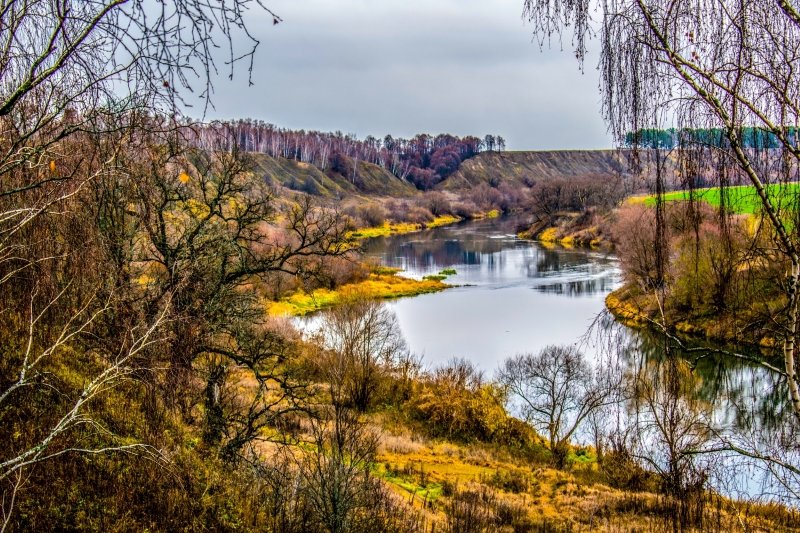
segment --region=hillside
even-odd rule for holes
[[[318,196],[338,198],[353,195],[362,195],[404,197],[415,195],[418,191],[413,184],[398,178],[379,166],[362,161],[358,162],[358,170],[355,176],[346,177],[330,170],[322,171],[317,166],[289,159],[272,157],[266,154],[254,152],[250,154],[254,162],[255,172],[274,185],[280,185],[312,194]]]
[[[481,183],[509,182],[513,184],[526,185],[542,179],[577,176],[615,176],[627,172],[628,166],[624,152],[613,150],[579,151],[568,151],[522,151],[498,153],[494,152],[483,152],[472,158],[463,162],[458,170],[441,184],[440,188],[447,190],[457,190],[473,187]]]
[[[458,170],[435,188],[455,192],[471,188],[483,183],[494,185],[501,183],[523,186],[527,186],[542,179],[598,176],[617,176],[628,172],[629,165],[623,152],[612,150],[590,151],[546,151],[484,152],[461,163]],[[262,153],[252,153],[257,172],[271,183],[310,193],[317,196],[339,198],[355,195],[404,198],[416,195],[419,191],[412,183],[394,176],[387,170],[375,164],[360,161],[355,175],[345,176],[329,169],[324,172],[310,164],[288,159],[272,157]]]

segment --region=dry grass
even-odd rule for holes
[[[272,301],[266,303],[268,314],[272,316],[303,316],[334,305],[349,294],[356,293],[368,298],[389,299],[412,296],[444,290],[451,286],[436,279],[429,279],[417,280],[396,275],[395,273],[378,273],[372,272],[367,279],[359,282],[344,285],[335,290],[323,289],[317,289],[311,292],[298,291],[276,302]]]
[[[451,215],[443,215],[434,218],[432,221],[424,223],[411,223],[407,222],[393,223],[386,222],[381,226],[366,228],[361,228],[350,233],[347,237],[358,239],[372,238],[393,235],[411,233],[456,223],[461,221],[461,218]]]

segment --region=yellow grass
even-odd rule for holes
[[[454,224],[462,220],[461,218],[451,215],[443,215],[438,217],[437,217],[432,221],[425,224],[426,229],[431,229],[437,227]]]
[[[475,220],[487,219],[491,219],[500,217],[501,213],[499,209],[494,209],[484,212],[480,212],[472,214],[471,218]]]
[[[423,224],[406,222],[391,224],[387,222],[380,226],[358,229],[349,233],[348,238],[362,239],[380,237],[392,235],[411,233],[456,223],[463,219],[450,215],[443,215],[435,218],[431,221]]]
[[[344,285],[335,290],[317,289],[310,293],[299,291],[276,302],[267,302],[268,313],[272,316],[302,316],[336,304],[339,299],[355,292],[366,297],[388,299],[411,296],[444,290],[450,286],[439,280],[431,279],[417,280],[396,275],[390,272],[383,271],[379,273],[372,273],[365,281]]]

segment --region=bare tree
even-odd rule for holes
[[[38,396],[52,397],[48,413],[40,416],[39,424],[26,437],[10,440],[0,453],[0,486],[4,487],[0,504],[4,517],[3,531],[10,520],[17,493],[25,476],[25,470],[39,463],[67,454],[139,453],[158,456],[159,452],[148,445],[121,441],[92,414],[92,403],[125,380],[132,379],[138,369],[138,360],[162,340],[159,336],[167,315],[167,308],[162,309],[149,324],[133,328],[122,337],[116,353],[108,353],[98,350],[91,354],[89,363],[97,369],[86,383],[76,388],[60,380],[49,371],[58,355],[64,351],[80,349],[81,341],[92,333],[103,314],[111,313],[114,305],[110,302],[99,304],[92,298],[59,328],[47,323],[48,311],[59,304],[65,290],[55,298],[38,308],[37,294],[31,295],[27,324],[28,335],[20,342],[12,342],[4,354],[7,366],[14,367],[15,379],[0,388],[0,423],[12,425],[19,424],[26,411],[34,410]],[[104,444],[98,445],[90,436],[99,437]]]
[[[335,307],[324,313],[319,330],[323,345],[332,353],[325,360],[323,372],[331,386],[331,392],[334,403],[351,405],[363,412],[371,405],[382,378],[392,369],[407,349],[395,316],[383,303],[355,293]]]
[[[554,462],[560,469],[566,465],[569,442],[585,419],[599,408],[613,401],[613,383],[596,379],[591,368],[581,353],[571,346],[547,346],[537,354],[525,354],[506,360],[499,372],[499,379],[520,402],[524,417],[546,435]]]
[[[635,439],[634,456],[659,475],[663,491],[669,498],[675,510],[671,515],[675,531],[702,519],[703,499],[708,472],[699,459],[711,449],[710,443],[713,437],[711,419],[712,415],[711,406],[700,401],[694,389],[695,380],[688,362],[671,353],[664,361],[653,361],[644,364],[630,376],[631,394],[635,411],[633,421]]]
[[[143,226],[131,218],[133,179],[139,170],[129,151],[143,136],[161,134],[160,146],[169,146],[168,134],[180,125],[180,109],[192,92],[208,106],[218,65],[234,66],[244,62],[247,70],[258,42],[248,34],[246,19],[257,10],[265,10],[261,2],[245,0],[218,2],[175,0],[157,3],[119,0],[13,0],[0,2],[0,277],[0,315],[3,350],[0,366],[0,408],[4,445],[0,457],[0,482],[15,495],[34,465],[74,453],[88,455],[117,450],[145,450],[137,436],[128,435],[122,444],[102,422],[104,416],[96,410],[111,390],[149,373],[159,373],[155,346],[174,330],[175,286],[166,289],[143,310],[141,284],[130,278]],[[13,525],[12,516],[3,493],[3,520]]]

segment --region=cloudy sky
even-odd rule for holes
[[[551,50],[541,50],[531,37],[531,28],[521,20],[522,0],[268,0],[267,5],[285,21],[274,27],[266,14],[253,15],[250,27],[261,42],[255,62],[252,88],[246,85],[246,73],[240,70],[232,82],[224,78],[216,82],[215,107],[206,118],[255,118],[293,129],[311,129],[370,135],[411,136],[418,132],[484,135],[489,132],[505,136],[509,149],[571,149],[608,147],[612,144],[600,115],[596,52],[591,53],[583,74],[568,47],[562,52],[557,42]]]

